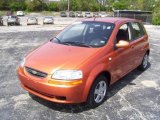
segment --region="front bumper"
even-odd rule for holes
[[[21,83],[22,88],[23,88],[30,93],[31,93],[37,96],[47,100],[50,101],[60,103],[81,103],[85,101],[82,96],[83,90],[83,83],[75,85],[57,85],[48,83],[48,78],[44,79],[34,77],[30,76],[27,75],[23,69],[19,68],[18,69],[18,77],[21,82],[20,85]]]
[[[39,23],[30,21],[26,23],[28,24],[26,25],[34,25]]]
[[[43,23],[46,24],[53,24],[55,22],[50,20],[51,21],[45,21],[44,19]]]

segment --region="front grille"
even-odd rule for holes
[[[33,76],[43,78],[45,78],[48,74],[34,69],[33,68],[25,67],[26,71]]]

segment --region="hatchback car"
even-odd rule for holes
[[[60,14],[61,17],[67,17],[67,13],[64,11],[63,10]]]
[[[90,12],[86,12],[85,15],[86,18],[91,18],[92,16]]]
[[[81,11],[77,11],[76,13],[76,17],[83,18],[83,13]]]
[[[43,24],[54,24],[54,18],[50,16],[46,16],[48,17],[44,17],[43,22]]]
[[[69,12],[69,17],[75,17],[76,16],[74,12],[72,11]]]
[[[27,25],[38,25],[38,19],[35,17],[28,17],[27,21]]]
[[[34,51],[29,54],[22,60],[20,65],[18,69],[18,78],[19,76],[21,86],[30,93],[50,101],[60,103],[79,103],[86,102],[89,106],[94,107],[98,106],[106,100],[107,96],[107,92],[110,85],[111,85],[131,71],[138,67],[141,71],[147,69],[148,65],[148,61],[150,49],[149,48],[148,36],[141,22],[137,20],[130,19],[126,18],[96,18],[92,19],[87,19],[80,22],[76,22],[72,24],[66,28],[56,36],[52,39]]]
[[[100,13],[100,17],[104,18],[102,17],[107,17],[107,16],[106,12],[102,12]]]
[[[100,17],[100,14],[98,12],[94,12],[93,15],[93,17]]]
[[[13,25],[20,25],[20,19],[16,16],[8,16],[7,23],[8,26]]]
[[[23,11],[17,11],[16,15],[17,13],[17,16],[24,16],[25,15]]]

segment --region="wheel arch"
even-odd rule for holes
[[[90,82],[87,82],[84,89],[85,89],[83,95],[83,100],[85,100],[86,101],[88,97],[92,86],[94,82],[98,76],[102,75],[106,77],[108,81],[106,82],[108,82],[108,86],[110,86],[111,80],[112,76],[111,78],[111,73],[110,72],[106,70],[103,70],[99,72],[96,74],[96,72],[94,77],[90,77],[86,80]]]
[[[103,71],[101,72],[97,75],[95,79],[101,75],[105,76],[107,78],[108,86],[110,86],[111,78],[111,73],[108,71]],[[93,80],[93,82],[94,82],[94,81]],[[92,82],[92,84],[93,84],[93,83]]]

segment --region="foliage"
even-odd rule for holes
[[[127,4],[124,2],[117,1],[113,3],[113,9],[118,10],[122,10],[127,9]]]
[[[105,11],[111,11],[114,9],[122,10],[126,9],[131,10],[140,10],[153,11],[153,18],[152,20],[153,24],[160,25],[160,0],[103,0],[103,4],[100,4],[98,1],[100,0],[69,0],[70,2],[70,11],[100,11],[98,10]],[[0,10],[5,10],[16,11],[20,10],[35,11],[64,11],[68,10],[68,0],[60,0],[60,2],[45,3],[44,0],[0,0]]]
[[[158,0],[153,13],[152,23],[155,25],[160,25],[160,0]]]
[[[59,4],[56,2],[52,2],[54,3],[50,3],[46,6],[48,6],[47,9],[49,11],[59,11]]]
[[[46,4],[42,1],[44,0],[31,0],[33,1],[29,0],[25,0],[27,1],[25,2],[27,6],[27,11],[41,11],[46,9]]]
[[[98,11],[100,7],[102,11],[108,10],[109,11],[113,9],[117,9],[121,10],[125,9],[134,10],[143,10],[152,11],[154,10],[156,1],[159,1],[157,0],[103,0],[103,5],[98,2],[100,0],[69,0],[70,2],[70,10],[75,11]],[[0,0],[0,10],[11,10],[15,11],[21,9],[21,10],[36,11],[48,10],[49,11],[64,11],[68,9],[68,0],[60,0],[60,2],[45,3],[44,0]]]
[[[0,0],[0,10],[9,10],[10,9],[9,6],[9,1],[5,0]]]
[[[22,2],[14,2],[9,5],[9,6],[11,10],[12,11],[25,10],[26,8],[26,4]]]

